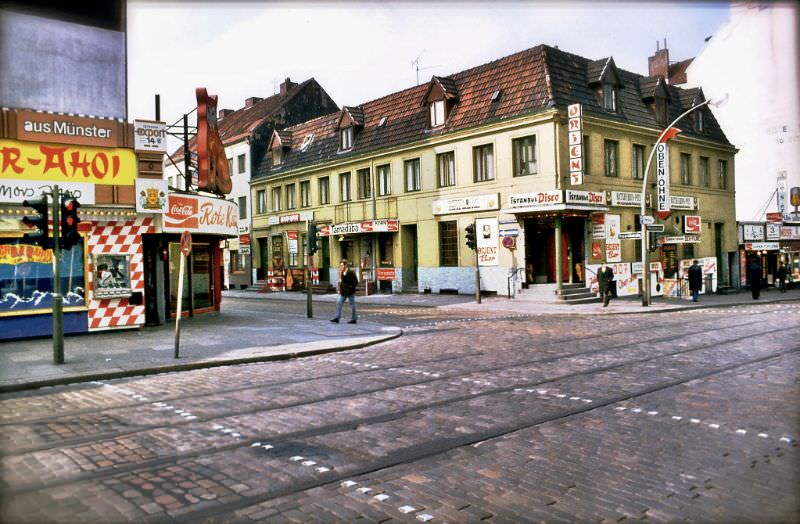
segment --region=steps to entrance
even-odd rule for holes
[[[595,303],[602,302],[599,297],[581,283],[563,284],[561,291],[557,290],[557,286],[554,282],[550,284],[539,284],[531,285],[517,294],[516,299],[521,300],[545,303],[557,303],[576,304]]]

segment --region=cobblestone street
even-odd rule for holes
[[[656,315],[535,315],[394,308],[365,317],[405,328],[402,336],[370,347],[278,362],[256,363],[38,389],[0,396],[2,521],[39,523],[192,522],[223,523],[278,522],[618,522],[626,520],[714,522],[797,522],[800,518],[800,456],[797,446],[800,435],[800,303],[792,302],[669,312]]]

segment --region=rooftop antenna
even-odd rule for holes
[[[412,68],[416,70],[416,85],[419,85],[419,71],[423,70],[432,69],[441,66],[437,65],[424,67],[420,68],[419,65],[419,60],[422,55],[425,51],[424,48],[413,61],[411,61]]]

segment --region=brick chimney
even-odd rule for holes
[[[280,95],[285,95],[290,90],[294,87],[299,85],[293,82],[292,83],[289,77],[287,77],[284,82],[280,84]]]
[[[234,112],[234,110],[230,109],[219,109],[218,112],[218,120],[220,120]]]
[[[263,100],[263,98],[257,97],[250,97],[245,100],[245,107],[251,107],[261,100]]]
[[[657,50],[654,56],[649,57],[648,60],[649,76],[662,76],[667,80],[669,77],[669,52],[666,45],[666,39],[664,39],[664,48],[659,50],[659,42],[657,42]]]

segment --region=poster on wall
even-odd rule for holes
[[[167,206],[168,184],[166,180],[154,179],[138,178],[135,183],[136,199],[136,211],[139,213],[163,213],[167,211]]]
[[[498,265],[498,220],[495,218],[481,218],[475,220],[476,228],[476,237],[478,262],[479,266],[494,266]]]
[[[605,213],[595,213],[591,215],[592,227],[592,239],[605,239],[606,232],[605,229]]]
[[[606,247],[605,260],[610,263],[615,262],[621,262],[621,243],[619,238],[620,224],[620,215],[613,215],[607,214],[605,217],[605,223]]]
[[[614,274],[614,282],[616,286],[618,296],[631,296],[639,294],[639,275],[632,273],[630,263],[614,263],[608,265],[612,270]],[[590,264],[586,266],[587,272],[588,286],[592,292],[599,293],[599,287],[597,275],[601,266],[600,264]]]

